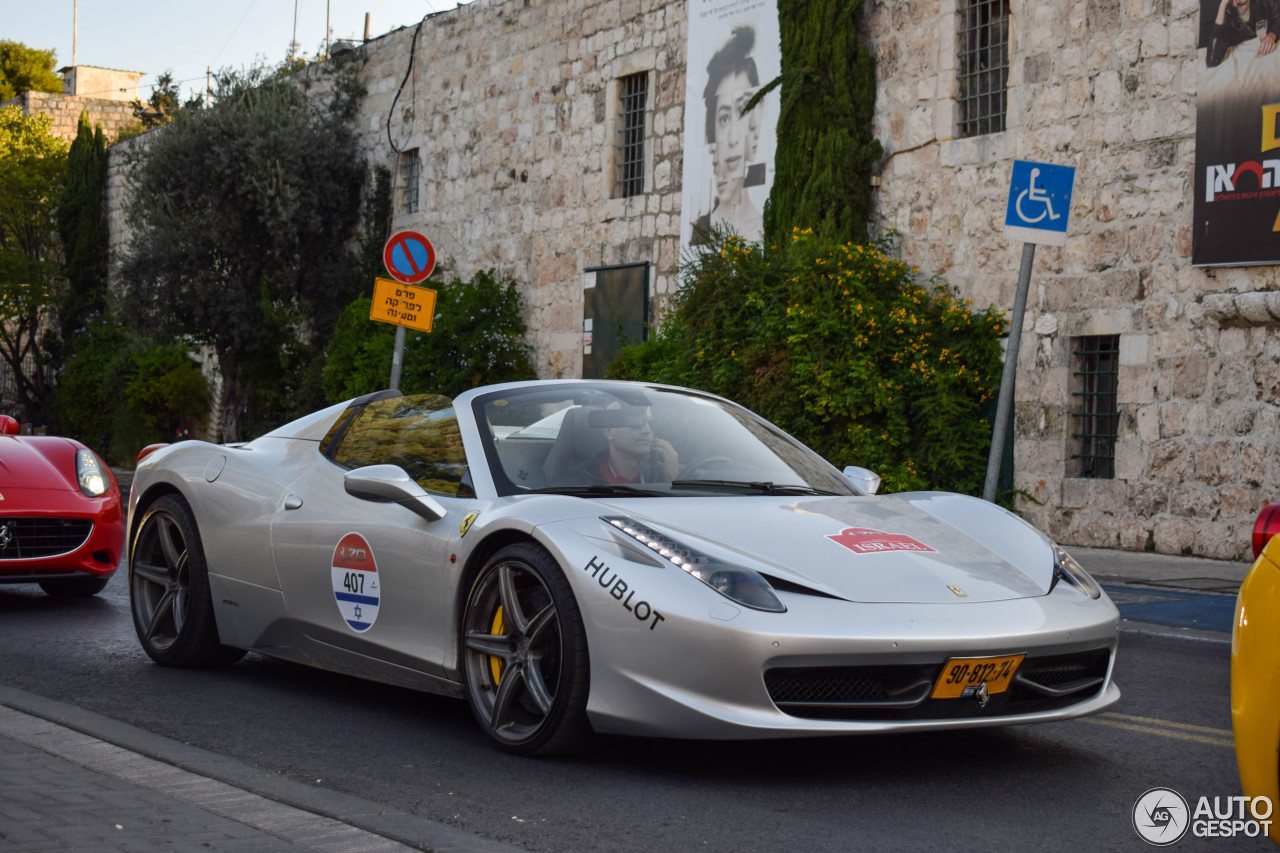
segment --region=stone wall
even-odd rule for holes
[[[1197,82],[1202,59],[1196,48],[1199,4],[1190,0],[1013,0],[1007,130],[969,139],[956,138],[956,1],[929,4],[870,0],[863,20],[879,69],[876,133],[887,149],[877,189],[876,228],[901,232],[903,257],[929,274],[941,274],[979,306],[1012,309],[1022,245],[1001,236],[1013,158],[1076,166],[1069,234],[1065,248],[1038,247],[1021,344],[1015,407],[1015,486],[1036,500],[1019,499],[1022,514],[1063,543],[1234,559],[1247,558],[1252,521],[1263,503],[1280,498],[1280,277],[1275,266],[1223,269],[1190,267]],[[1085,335],[1118,335],[1120,432],[1114,479],[1069,477],[1073,448],[1071,338]]]
[[[425,19],[418,30],[413,69],[402,90],[416,27],[403,28],[356,50],[368,92],[358,124],[369,159],[396,171],[396,151],[418,150],[422,161],[418,213],[397,213],[392,227],[419,230],[437,247],[439,278],[466,277],[489,266],[521,283],[537,368],[544,377],[581,375],[584,270],[594,266],[649,261],[653,316],[665,295],[675,290],[679,253],[686,4],[665,0],[477,0]],[[624,199],[611,198],[617,78],[641,71],[649,74],[645,194]]]
[[[63,94],[31,91],[18,95],[2,104],[20,106],[25,116],[40,112],[54,118],[50,133],[68,140],[75,140],[81,111],[88,110],[90,122],[101,125],[108,142],[117,137],[122,129],[136,127],[139,123],[133,112],[131,104],[122,101]]]

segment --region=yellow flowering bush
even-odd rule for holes
[[[688,385],[732,398],[778,424],[839,467],[858,464],[880,472],[887,491],[933,488],[977,494],[982,490],[991,426],[984,414],[996,396],[1001,368],[999,340],[1006,322],[996,310],[976,312],[940,279],[921,281],[918,271],[892,256],[892,239],[871,244],[837,243],[797,229],[786,246],[764,248],[731,235],[715,235],[709,249],[685,259],[681,287],[659,331],[650,341],[627,349],[610,367],[609,376]]]

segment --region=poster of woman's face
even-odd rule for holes
[[[754,241],[763,237],[762,210],[772,183],[778,103],[777,89],[744,114],[745,107],[758,90],[780,73],[780,51],[775,0],[745,0],[735,3],[690,0],[682,218],[682,245],[698,244],[712,227],[731,231]]]

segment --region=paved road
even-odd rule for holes
[[[563,761],[530,761],[497,754],[474,728],[465,705],[251,656],[231,669],[193,672],[156,668],[140,653],[129,625],[122,576],[97,600],[58,603],[26,588],[0,588],[0,704],[0,801],[65,782],[60,807],[38,815],[90,812],[90,828],[118,849],[149,850],[167,833],[204,832],[212,850],[382,849],[388,838],[422,849],[566,851],[684,849],[736,851],[890,849],[1023,849],[1031,836],[1045,849],[1141,849],[1129,822],[1133,801],[1150,786],[1171,786],[1189,798],[1238,794],[1227,707],[1226,597],[1151,586],[1158,576],[1106,575],[1124,610],[1145,606],[1144,618],[1166,621],[1132,626],[1123,639],[1116,675],[1126,695],[1118,709],[1090,720],[983,732],[745,744],[618,739],[585,756]],[[0,849],[78,850],[70,836],[38,848],[2,836],[17,819],[0,808]],[[86,790],[85,771],[106,791],[129,785],[128,795],[88,807],[73,796]],[[125,778],[108,773],[137,760],[136,753],[160,760]],[[51,763],[57,776],[24,776],[24,767]],[[114,764],[93,765],[86,758],[115,748]],[[230,785],[231,790],[203,791],[209,777]],[[163,781],[176,764],[191,779]],[[232,805],[220,813],[205,796],[221,797]],[[1236,849],[1269,849],[1265,843],[1238,841]],[[339,826],[323,826],[315,813],[339,818]],[[163,799],[189,788],[194,798]],[[256,814],[302,807],[260,820]]]

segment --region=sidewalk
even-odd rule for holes
[[[0,685],[0,851],[99,853],[106,850],[128,853],[200,849],[214,853],[304,853],[400,853],[414,850],[460,853],[516,853],[518,849],[344,794],[299,783],[69,705]]]
[[[1251,567],[1253,561],[1243,562],[1212,560],[1203,558],[1073,547],[1065,549],[1102,584],[1133,584],[1195,592],[1207,592],[1235,595],[1241,583]]]

